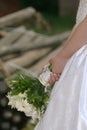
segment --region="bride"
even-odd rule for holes
[[[52,72],[49,79],[49,83],[55,83],[51,93],[50,100],[46,111],[43,118],[41,120],[37,125],[35,128],[35,130],[87,130],[87,0],[80,0],[77,16],[75,25],[70,36],[66,42],[66,43],[62,50],[54,57],[48,62],[51,64],[52,64]],[[47,67],[46,65],[45,69],[45,71]]]

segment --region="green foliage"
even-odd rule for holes
[[[67,16],[66,18],[66,16],[62,17],[58,17],[57,15],[52,15],[45,13],[43,14],[44,18],[48,21],[48,24],[49,22],[52,28],[52,30],[48,31],[45,29],[41,29],[36,27],[33,23],[26,22],[23,24],[27,27],[26,28],[30,30],[31,29],[35,30],[36,32],[41,33],[47,35],[52,35],[64,32],[65,31],[71,30],[73,26],[75,23],[75,15],[71,16]]]
[[[48,67],[51,72],[52,72],[52,65],[50,63],[49,67]]]
[[[43,111],[45,111],[49,97],[49,96],[48,92],[45,92],[45,86],[43,86],[37,78],[29,76],[19,73],[17,74],[15,79],[10,81],[9,85],[11,89],[11,94],[14,95],[18,95],[20,93],[26,93],[27,97],[27,99],[28,103],[33,105],[35,107],[42,112]]]
[[[35,125],[31,124],[33,125],[29,124],[22,130],[34,130]]]
[[[53,33],[58,33],[72,29],[72,28],[75,23],[75,15],[74,14],[71,16],[63,16],[63,17],[55,15],[50,15],[46,13],[43,14],[43,15],[49,22],[52,26],[53,30],[52,29]]]

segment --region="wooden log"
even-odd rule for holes
[[[19,23],[30,18],[34,15],[35,15],[36,11],[34,8],[30,7],[27,8],[22,10],[21,10],[11,14],[5,16],[1,18],[0,19],[0,28],[2,28],[6,26],[11,26]]]
[[[69,37],[70,32],[66,32],[66,33],[59,34],[55,36],[45,37],[41,37],[40,35],[40,39],[36,41],[32,40],[34,41],[30,43],[32,44],[29,44],[29,41],[24,43],[24,40],[23,43],[21,41],[21,45],[17,44],[19,45],[15,44],[17,45],[14,44],[14,45],[10,47],[6,47],[4,50],[0,49],[0,56],[2,56],[15,53],[23,52],[28,51],[34,49],[40,48],[51,47],[57,46],[57,47],[61,45],[62,42],[66,39],[67,39],[68,35]]]
[[[3,30],[0,30],[0,37],[4,37],[8,34],[10,33]]]
[[[47,20],[46,22],[46,20],[42,15],[40,12],[36,12],[35,18],[36,20],[35,19],[35,23],[37,27],[37,28],[44,29],[49,30],[47,31],[52,31],[52,27],[51,26],[48,22]]]
[[[11,55],[7,55],[1,58],[3,62],[5,62],[15,58],[20,56],[22,54],[11,54],[13,55],[9,54]]]
[[[25,33],[20,39],[19,38],[13,46],[13,48],[22,48],[20,47],[25,48],[25,46],[28,46],[26,45],[30,46],[30,43],[32,46],[32,42],[37,40],[39,36],[40,38],[40,36],[44,37],[44,35],[42,35],[33,31],[27,31],[27,29]],[[45,35],[45,37],[46,37],[46,36]]]
[[[18,40],[19,37],[20,39],[21,35],[22,37],[25,32],[25,27],[23,26],[18,28],[17,28],[13,30],[13,31],[6,35],[6,37],[4,37],[4,38],[0,40],[0,50],[4,50],[7,46],[11,46],[16,40]]]
[[[24,67],[28,67],[35,63],[36,62],[44,56],[48,54],[50,51],[50,49],[40,49],[42,50],[37,50],[25,53],[23,56],[10,60],[6,62],[5,63],[5,67],[7,70],[9,74],[13,73],[14,71],[18,69],[18,68],[15,67],[17,66]]]
[[[48,64],[48,62],[50,59],[51,58],[55,56],[63,47],[65,45],[62,45],[62,46],[54,50],[49,54],[45,57],[41,59],[38,63],[33,65],[34,66],[29,67],[28,70],[30,70],[36,74],[37,75],[39,75],[41,73],[42,69],[43,66],[47,64]]]
[[[55,35],[53,36],[49,36],[41,35],[37,33],[32,36],[32,34],[35,32],[31,32],[31,35],[30,35],[30,31],[28,34],[31,36],[30,37],[28,35],[27,41],[26,38],[22,38],[21,42],[20,43],[20,44],[18,42],[11,47],[11,49],[15,50],[13,49],[17,50],[18,48],[19,51],[23,49],[23,52],[25,49],[25,52],[28,48],[29,50],[33,49],[40,48],[54,46],[58,46],[58,44],[65,40],[66,38],[67,40],[68,35],[69,37],[70,31],[66,32],[63,32],[65,33]],[[21,46],[19,45],[21,44]]]
[[[6,68],[5,67],[5,66],[2,60],[0,58],[0,73],[2,73],[7,77],[8,76],[8,72]]]

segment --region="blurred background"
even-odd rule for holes
[[[8,90],[9,92],[8,81],[10,79],[12,79],[17,71],[21,71],[25,73],[31,73],[38,76],[41,72],[42,68],[42,66],[46,64],[50,58],[54,56],[63,46],[71,31],[75,23],[76,13],[78,8],[79,0],[27,0],[0,0],[0,130],[33,130],[35,126],[35,125],[31,119],[31,118],[25,116],[23,112],[19,112],[15,109],[11,109],[8,105],[8,100],[6,97]]]

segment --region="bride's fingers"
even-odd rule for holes
[[[53,77],[54,75],[56,82],[59,78],[59,75],[55,73],[53,73]]]
[[[48,81],[50,84],[56,82],[54,81],[58,80],[58,76],[55,74],[53,73],[52,72]]]
[[[60,77],[61,75],[61,73],[57,73],[57,76]]]
[[[48,81],[48,83],[52,84],[53,83],[55,82],[55,78],[51,76]]]
[[[61,75],[61,73],[51,73],[50,77],[48,81],[50,84],[56,82],[54,81],[58,81]]]

